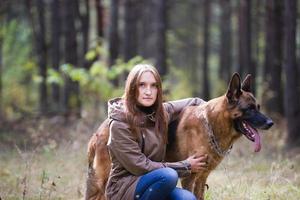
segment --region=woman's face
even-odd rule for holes
[[[151,72],[147,71],[145,72],[143,72],[140,78],[138,85],[138,95],[137,100],[139,104],[143,106],[148,107],[152,106],[155,102],[157,98],[158,89],[156,80],[154,76]]]

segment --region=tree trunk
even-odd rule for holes
[[[209,58],[209,54],[210,34],[210,28],[211,8],[211,4],[210,0],[204,0],[203,12],[204,14],[204,27],[203,25],[204,31],[204,35],[203,40],[204,38],[203,45],[204,43],[203,52],[203,74],[202,72],[203,78],[202,77],[203,82],[202,86],[203,86],[202,98],[205,98],[203,99],[208,100],[210,97],[210,92],[209,87],[210,89],[209,80],[209,68],[208,64]]]
[[[285,112],[287,121],[288,131],[287,146],[288,148],[299,147],[300,145],[300,137],[299,133],[300,127],[300,109],[299,88],[297,87],[299,84],[297,68],[296,57],[296,31],[297,9],[297,0],[285,0],[284,3],[285,8],[284,25],[284,62],[283,66],[285,71],[286,84],[285,85]]]
[[[266,11],[267,15],[266,24],[266,37],[265,60],[265,70],[264,75],[265,79],[268,83],[268,86],[266,94],[270,94],[272,96],[266,96],[267,101],[266,104],[266,108],[269,112],[273,112],[283,114],[283,99],[282,80],[281,75],[282,71],[281,67],[282,63],[282,46],[283,36],[282,38],[283,32],[283,9],[282,0],[268,0],[266,3]]]
[[[141,10],[143,10],[143,12],[141,12],[141,26],[139,34],[140,35],[139,40],[139,52],[142,57],[147,59],[148,58],[154,58],[155,56],[154,52],[153,52],[155,48],[155,34],[153,34],[154,30],[154,22],[153,11],[155,7],[154,4],[153,0],[142,0],[141,6]]]
[[[64,3],[64,38],[65,44],[64,48],[65,62],[69,64],[71,64],[75,67],[77,67],[78,62],[77,49],[77,35],[75,27],[75,22],[76,4],[75,0],[65,0]],[[66,78],[64,90],[64,109],[66,114],[75,114],[78,116],[80,115],[80,111],[81,103],[79,97],[79,85],[78,83],[71,80],[69,79],[71,78]]]
[[[81,34],[78,34],[81,36],[79,40],[78,45],[77,51],[79,56],[77,61],[78,66],[84,67],[84,68],[88,69],[90,65],[89,61],[85,60],[85,55],[88,51],[89,33],[89,21],[90,23],[89,17],[90,13],[89,0],[76,0],[75,2],[74,0],[75,8],[75,12],[76,10],[74,17],[75,17],[75,21],[79,22],[80,26],[80,30],[79,28]]]
[[[220,0],[221,12],[220,24],[221,34],[220,61],[219,72],[219,76],[226,84],[229,80],[231,75],[232,55],[232,38],[231,11],[231,0]]]
[[[119,11],[119,0],[111,0],[110,11],[110,19],[108,40],[109,44],[109,66],[110,66],[114,65],[117,58],[118,58],[119,52],[119,38],[118,29]]]
[[[3,63],[3,53],[2,55],[3,51],[2,52],[3,44],[3,36],[1,32],[0,35],[0,122],[1,120],[2,119],[4,114],[3,107],[3,100],[2,102],[3,97],[2,92],[3,88],[2,83],[2,77],[3,71],[2,73]],[[0,17],[2,17],[1,15]]]
[[[61,55],[60,47],[61,29],[61,19],[62,21],[60,10],[60,5],[59,0],[54,0],[52,1],[51,2],[51,56],[51,65],[52,69],[58,72],[59,70]],[[59,112],[60,108],[60,98],[61,100],[60,93],[60,87],[58,84],[54,83],[52,85],[52,100],[51,98],[52,107],[55,112]]]
[[[138,10],[137,8],[138,0],[124,0],[124,15],[125,20],[124,25],[124,47],[123,51],[124,59],[127,63],[130,59],[137,55],[137,43],[138,39],[137,34],[137,25],[138,13],[137,15]]]
[[[260,55],[264,55],[264,48],[262,48],[262,36],[265,32],[265,29],[263,29],[265,26],[265,6],[266,2],[264,1],[259,0],[256,0],[252,1],[252,20],[251,20],[253,24],[252,27],[252,39],[253,43],[252,48],[252,61],[254,69],[255,67],[255,72],[256,74],[256,69],[258,70],[262,68],[263,64],[263,62],[261,58],[262,56]],[[254,81],[254,90],[255,92],[255,87],[257,83],[257,79],[255,80]]]
[[[119,0],[111,0],[110,3],[110,7],[109,26],[108,42],[109,50],[109,54],[108,63],[109,67],[112,67],[115,63],[119,55],[119,42],[120,42],[118,30],[119,26],[118,20],[119,22]],[[112,80],[112,84],[115,86],[118,86],[119,84],[118,78],[114,78],[116,79]]]
[[[255,69],[252,65],[252,61],[251,40],[251,1],[249,0],[241,0],[239,6],[239,52],[239,62],[238,71],[240,74],[242,76],[248,73],[251,73],[253,77],[254,75],[255,77]]]
[[[155,6],[155,10],[156,14],[152,17],[155,17],[154,27],[154,31],[156,34],[156,42],[155,49],[156,47],[155,54],[155,65],[157,68],[159,72],[162,77],[166,75],[167,71],[167,66],[166,61],[167,57],[166,52],[166,40],[167,20],[167,8],[166,1],[168,0],[154,0]]]
[[[200,71],[203,69],[199,69],[199,65],[202,60],[199,59],[199,53],[201,52],[199,42],[195,41],[199,34],[201,28],[197,25],[201,23],[202,19],[200,19],[199,15],[202,16],[202,13],[199,14],[199,10],[201,10],[203,5],[202,1],[195,1],[192,3],[188,3],[186,13],[183,15],[186,15],[186,19],[182,19],[182,24],[178,25],[187,30],[189,30],[187,34],[183,37],[185,38],[182,42],[186,45],[177,51],[180,51],[180,57],[176,51],[174,56],[177,59],[173,61],[178,65],[186,69],[186,74],[192,84],[193,82],[192,91],[192,96],[202,96],[202,93],[198,86],[202,84],[202,77],[199,77]],[[170,10],[169,13],[174,12]],[[175,16],[178,15],[176,11]],[[171,29],[173,27],[167,27]]]
[[[2,80],[3,68],[3,46],[4,36],[3,31],[4,30],[0,30],[0,123],[3,118],[4,118],[4,114],[3,97],[3,84]],[[4,28],[6,24],[6,20],[4,18],[4,13],[6,12],[7,8],[7,4],[5,4],[0,7],[0,29],[2,29],[3,26]]]
[[[38,62],[39,70],[39,74],[42,78],[41,82],[39,86],[39,108],[41,113],[44,114],[47,110],[48,107],[47,102],[48,97],[47,90],[46,80],[47,78],[47,53],[46,36],[46,32],[45,23],[46,25],[45,18],[45,7],[44,0],[37,0],[36,3],[38,15],[37,17],[36,42],[36,53]]]
[[[83,44],[83,50],[82,57],[84,60],[84,68],[89,69],[90,65],[90,63],[89,62],[85,60],[85,55],[88,51],[89,47],[89,32],[90,26],[89,28],[90,20],[90,11],[89,0],[84,0],[83,4],[84,10],[85,10],[83,14],[80,15],[81,23],[81,31],[83,35],[82,34]]]
[[[97,17],[97,34],[99,38],[103,38],[104,36],[103,18],[104,16],[103,8],[102,4],[103,0],[95,0],[96,7]]]

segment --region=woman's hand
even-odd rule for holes
[[[197,154],[193,155],[189,157],[188,157],[187,161],[191,164],[191,172],[194,173],[199,172],[201,170],[206,170],[208,165],[207,162],[208,155],[207,154],[203,155],[195,155]]]

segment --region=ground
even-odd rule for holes
[[[89,123],[83,120],[70,121],[66,121],[59,119],[41,119],[37,120],[33,120],[22,125],[23,121],[16,126],[19,128],[3,128],[0,136],[0,196],[3,200],[24,199],[63,199],[70,200],[83,199],[87,169],[86,151],[88,139],[97,127],[98,123]],[[209,188],[206,194],[206,200],[253,200],[287,200],[296,200],[300,199],[300,154],[294,152],[292,153],[283,151],[283,146],[282,131],[283,127],[274,126],[272,130],[262,133],[263,147],[261,152],[257,153],[253,152],[253,144],[243,137],[235,144],[230,154],[226,157],[218,168],[209,176],[208,181]]]

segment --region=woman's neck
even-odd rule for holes
[[[140,105],[136,107],[142,112],[146,114],[152,114],[154,111],[153,106],[148,107],[142,106],[140,106]]]

